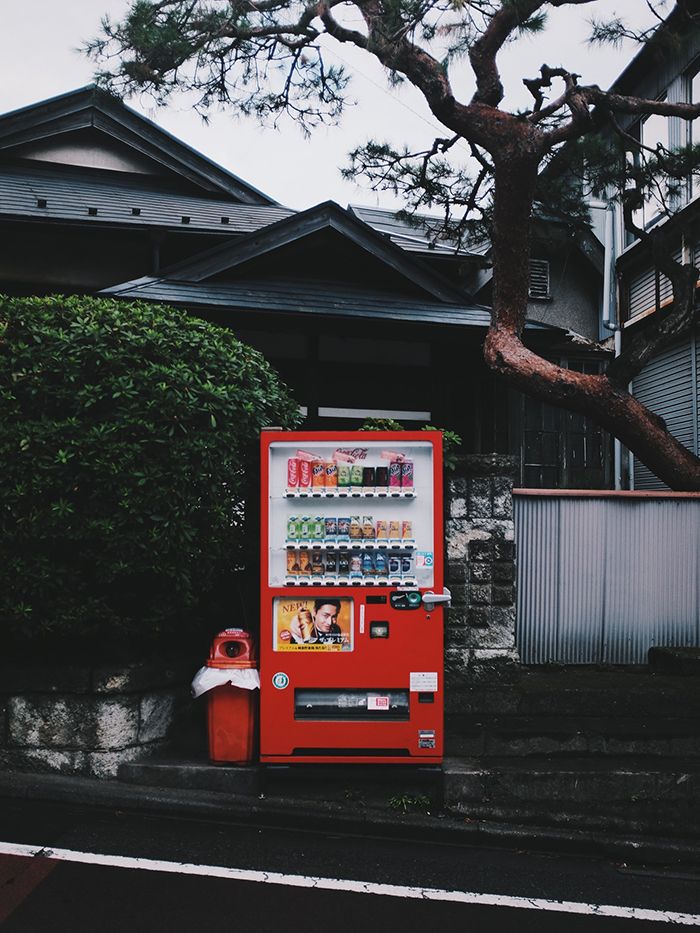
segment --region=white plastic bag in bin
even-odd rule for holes
[[[197,672],[192,682],[191,691],[194,699],[218,686],[228,684],[247,690],[259,689],[260,685],[259,671],[252,669],[219,669],[211,668],[204,666]]]

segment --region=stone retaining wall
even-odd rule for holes
[[[106,778],[115,776],[119,765],[164,748],[190,702],[189,686],[194,670],[192,660],[164,658],[156,661],[117,665],[42,664],[2,665],[0,669],[0,766],[10,770],[49,771]]]
[[[453,595],[453,608],[447,611],[445,662],[447,712],[464,712],[483,702],[485,690],[497,690],[517,677],[520,671],[519,659],[515,644],[516,607],[515,602],[515,554],[512,488],[518,462],[514,458],[496,455],[471,455],[460,458],[457,469],[449,478],[446,502],[446,533],[447,583]]]

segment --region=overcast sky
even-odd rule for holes
[[[381,67],[369,56],[347,46],[337,46],[336,61],[351,63],[354,77],[350,92],[359,103],[348,110],[339,127],[317,129],[309,140],[288,120],[277,130],[262,128],[252,119],[237,119],[230,114],[213,114],[208,126],[181,100],[173,99],[167,107],[155,109],[148,98],[128,100],[130,105],[212,159],[286,205],[302,209],[324,200],[391,207],[396,205],[388,194],[379,195],[341,179],[339,170],[349,149],[371,137],[425,149],[442,132],[417,91],[410,87],[390,89]],[[6,112],[89,84],[95,67],[76,48],[98,33],[100,17],[106,12],[116,19],[130,5],[123,0],[0,0],[0,112]],[[548,31],[537,37],[521,40],[506,49],[499,60],[511,106],[529,106],[531,99],[521,84],[522,78],[536,76],[542,63],[561,65],[582,75],[582,82],[609,86],[633,55],[632,47],[620,51],[592,48],[584,42],[589,30],[587,20],[594,14],[604,17],[614,12],[627,17],[644,17],[646,0],[601,0],[587,5],[550,11]],[[451,78],[459,99],[468,100],[472,90],[466,68]]]

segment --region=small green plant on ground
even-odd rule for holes
[[[462,437],[454,431],[427,425],[420,430],[427,431],[441,431],[443,436],[443,462],[446,470],[452,471],[456,468],[458,451],[462,444]],[[400,423],[392,419],[377,419],[369,418],[360,427],[360,431],[403,431],[408,430]]]
[[[422,811],[427,812],[430,807],[430,799],[424,795],[401,794],[393,796],[389,800],[389,807],[396,810],[400,810],[405,814],[409,812]]]
[[[255,448],[261,427],[272,424],[294,427],[299,406],[260,353],[240,342],[230,331],[163,306],[81,297],[0,298],[0,456],[4,470],[0,491],[0,533],[4,553],[0,566],[0,638],[21,642],[46,640],[130,644],[140,640],[169,645],[179,632],[191,631],[198,619],[214,620],[214,592],[241,564],[249,535],[243,505],[248,487],[256,481]]]

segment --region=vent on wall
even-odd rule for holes
[[[550,272],[548,260],[535,259],[531,259],[529,263],[529,297],[535,299],[550,299]]]

